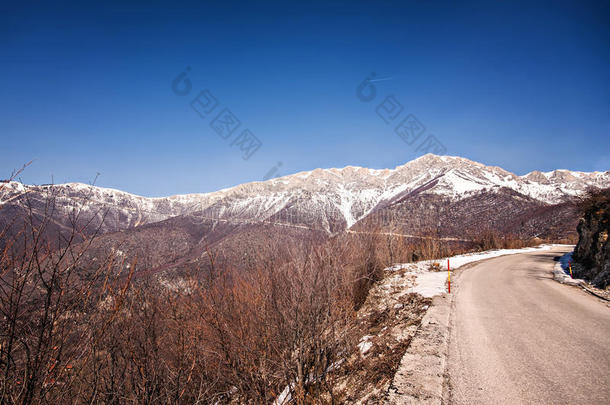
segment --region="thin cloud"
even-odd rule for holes
[[[369,80],[369,82],[377,82],[382,81],[391,80],[394,78],[392,77],[385,77],[387,78],[382,78]]]

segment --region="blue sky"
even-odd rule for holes
[[[35,160],[20,178],[28,183],[91,181],[100,173],[97,184],[149,196],[211,191],[245,182],[260,180],[280,161],[279,175],[322,167],[365,166],[375,168],[395,167],[419,156],[418,143],[433,134],[448,153],[503,167],[520,175],[535,169],[610,170],[610,7],[608,2],[425,2],[247,2],[190,3],[154,2],[53,3],[2,2],[0,15],[0,179],[25,162]],[[410,113],[425,127],[425,132],[410,146],[394,132],[396,125]],[[221,138],[209,124],[226,107],[242,123],[228,139]],[[217,101],[217,107],[202,119],[189,104],[205,88]],[[263,144],[247,161],[236,140],[248,128]],[[395,120],[386,123],[375,110],[390,95],[403,107]],[[376,99],[365,103],[356,96],[356,89],[373,71],[376,75]],[[181,97],[172,90],[172,81],[189,66],[190,93]]]

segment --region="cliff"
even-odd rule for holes
[[[610,188],[601,190],[589,191],[581,201],[580,205],[582,217],[577,228],[579,235],[579,240],[574,252],[573,259],[581,265],[576,267],[579,271],[574,275],[579,278],[583,278],[588,280],[599,288],[605,288],[610,285],[610,243],[608,243],[608,235],[610,231]]]

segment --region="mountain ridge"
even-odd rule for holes
[[[285,222],[287,218],[298,218],[298,223],[311,225],[332,234],[350,228],[372,212],[404,200],[408,196],[422,193],[453,201],[465,200],[480,194],[495,193],[508,189],[546,205],[561,204],[581,194],[589,187],[610,187],[610,172],[584,172],[559,169],[547,172],[535,171],[519,176],[498,166],[490,166],[461,157],[427,154],[391,169],[372,169],[356,166],[305,171],[268,180],[246,183],[212,192],[181,194],[164,197],[145,197],[120,190],[79,183],[67,183],[55,185],[30,186],[15,182],[3,183],[0,192],[0,206],[25,200],[24,194],[33,194],[40,205],[45,193],[52,193],[65,210],[78,207],[81,200],[83,209],[90,211],[90,215],[98,215],[107,208],[110,216],[109,224],[103,231],[118,231],[183,215],[191,215],[224,220]]]
[[[361,166],[349,165],[343,167],[319,168],[306,171],[302,171],[262,181],[253,181],[239,184],[208,192],[198,192],[179,194],[173,194],[166,196],[145,196],[116,188],[99,186],[92,184],[77,182],[58,183],[39,185],[29,185],[16,181],[0,181],[0,184],[13,184],[23,188],[28,187],[70,186],[75,187],[92,187],[109,192],[119,193],[150,200],[167,199],[184,199],[190,197],[199,197],[217,193],[227,192],[239,187],[251,184],[261,184],[298,177],[307,178],[317,172],[329,172],[334,174],[348,170],[357,171],[361,173],[366,172],[373,176],[380,176],[382,173],[386,175],[381,178],[388,177],[388,176],[412,163],[427,159],[438,159],[443,161],[454,160],[458,160],[489,169],[497,169],[522,179],[532,179],[536,178],[549,180],[557,177],[557,174],[564,173],[581,176],[609,176],[610,171],[592,171],[590,172],[566,169],[556,169],[544,172],[539,170],[534,170],[522,175],[515,174],[499,166],[493,165],[487,165],[464,157],[456,156],[442,155],[442,156],[429,153],[397,166],[393,168],[374,169]]]

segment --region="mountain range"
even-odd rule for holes
[[[83,229],[101,234],[98,244],[107,248],[118,242],[145,257],[152,268],[200,258],[203,251],[214,248],[239,251],[256,250],[257,243],[280,243],[284,239],[326,238],[346,232],[367,232],[373,229],[412,237],[431,236],[459,240],[465,240],[484,230],[526,237],[558,239],[574,236],[577,218],[574,208],[574,199],[591,187],[610,188],[610,172],[582,172],[566,170],[538,171],[519,176],[498,167],[485,165],[464,158],[428,154],[393,169],[371,169],[351,166],[302,172],[261,182],[248,183],[210,193],[180,195],[156,198],[141,197],[122,191],[77,183],[49,185],[25,185],[15,181],[0,183],[0,226],[10,224],[30,207],[35,216],[42,218],[50,209],[49,200],[55,201],[48,232],[67,232],[74,222],[86,225]]]

